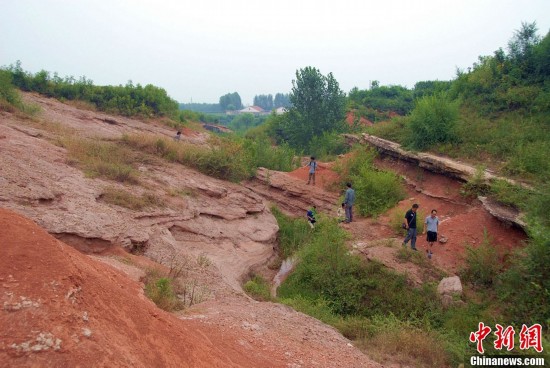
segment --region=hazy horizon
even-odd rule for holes
[[[297,3],[286,0],[268,4],[243,0],[228,2],[216,0],[190,1],[117,1],[21,0],[0,3],[0,12],[4,15],[0,30],[4,36],[0,49],[0,66],[6,66],[20,60],[24,70],[35,73],[43,69],[63,76],[86,77],[98,85],[124,85],[130,80],[135,84],[151,84],[165,89],[172,98],[183,103],[216,103],[225,93],[238,92],[245,106],[251,104],[255,95],[264,94],[290,93],[296,70],[309,66],[317,67],[325,75],[331,71],[346,93],[354,87],[366,89],[374,79],[382,85],[400,85],[412,88],[417,81],[454,79],[457,68],[468,69],[481,55],[491,55],[500,47],[506,50],[507,43],[523,22],[536,22],[541,36],[545,36],[550,28],[550,0],[426,1],[419,3],[401,0],[389,0],[378,3],[346,0],[304,1]]]

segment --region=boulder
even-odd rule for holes
[[[457,276],[453,276],[451,277],[447,277],[442,279],[438,286],[437,290],[439,294],[443,296],[445,295],[454,296],[454,295],[458,296],[462,295],[463,290],[460,278]]]

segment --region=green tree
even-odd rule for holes
[[[290,107],[291,105],[290,98],[290,94],[277,93],[275,96],[274,101],[274,108],[283,107]]]
[[[269,95],[257,95],[254,97],[253,104],[262,108],[267,111],[271,111],[273,108],[273,97],[270,93]]]
[[[220,107],[221,105],[222,110],[231,110],[242,109],[243,107],[240,95],[236,92],[232,92],[234,93],[228,93],[220,97],[219,102]]]
[[[325,132],[335,131],[340,132],[345,130],[346,126],[344,122],[345,106],[345,94],[339,87],[338,83],[331,73],[326,76],[322,75],[318,69],[309,66],[296,72],[296,80],[292,81],[293,86],[290,98],[292,104],[288,116],[285,120],[284,127],[289,143],[294,146],[307,146],[313,137],[318,136]]]

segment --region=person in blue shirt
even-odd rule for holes
[[[344,222],[348,223],[352,222],[353,218],[352,209],[355,199],[355,192],[352,188],[352,184],[348,182],[346,185],[347,187],[345,194],[344,202],[345,206],[345,210],[346,218]]]
[[[314,204],[306,213],[307,219],[309,224],[311,228],[314,228],[314,224],[316,223],[316,217],[315,219],[316,213],[316,207]]]
[[[416,246],[417,232],[417,221],[416,223],[417,211],[419,207],[417,203],[413,204],[411,209],[406,212],[405,217],[404,225],[407,230],[407,235],[403,242],[403,246],[406,247],[408,241],[411,240],[411,249],[415,251],[417,250]]]

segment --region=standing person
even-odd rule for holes
[[[437,210],[433,209],[430,216],[427,216],[425,220],[425,225],[424,229],[423,234],[427,232],[427,241],[429,244],[430,248],[425,251],[428,253],[428,258],[432,258],[432,248],[433,244],[437,241],[437,236],[438,230],[439,220],[437,216]]]
[[[181,131],[178,130],[175,136],[173,137],[174,141],[180,141],[181,139]]]
[[[316,217],[315,219],[316,213],[316,206],[314,205],[309,209],[306,214],[308,222],[308,223],[313,230],[314,227],[315,222],[316,224]]]
[[[309,175],[307,184],[309,185],[311,180],[313,181],[313,185],[315,185],[315,174],[317,166],[317,163],[314,156],[310,156],[310,161],[307,166],[309,166]]]
[[[352,184],[348,182],[346,185],[347,189],[345,193],[345,197],[344,201],[345,207],[346,220],[343,222],[348,223],[349,223],[353,221],[352,209],[355,199],[355,192],[352,188]]]
[[[417,213],[419,206],[417,203],[413,204],[411,209],[406,212],[405,217],[404,225],[407,230],[407,235],[403,242],[403,246],[407,247],[406,246],[407,242],[411,239],[411,250],[417,251],[416,247],[417,231],[417,225],[416,221]]]

